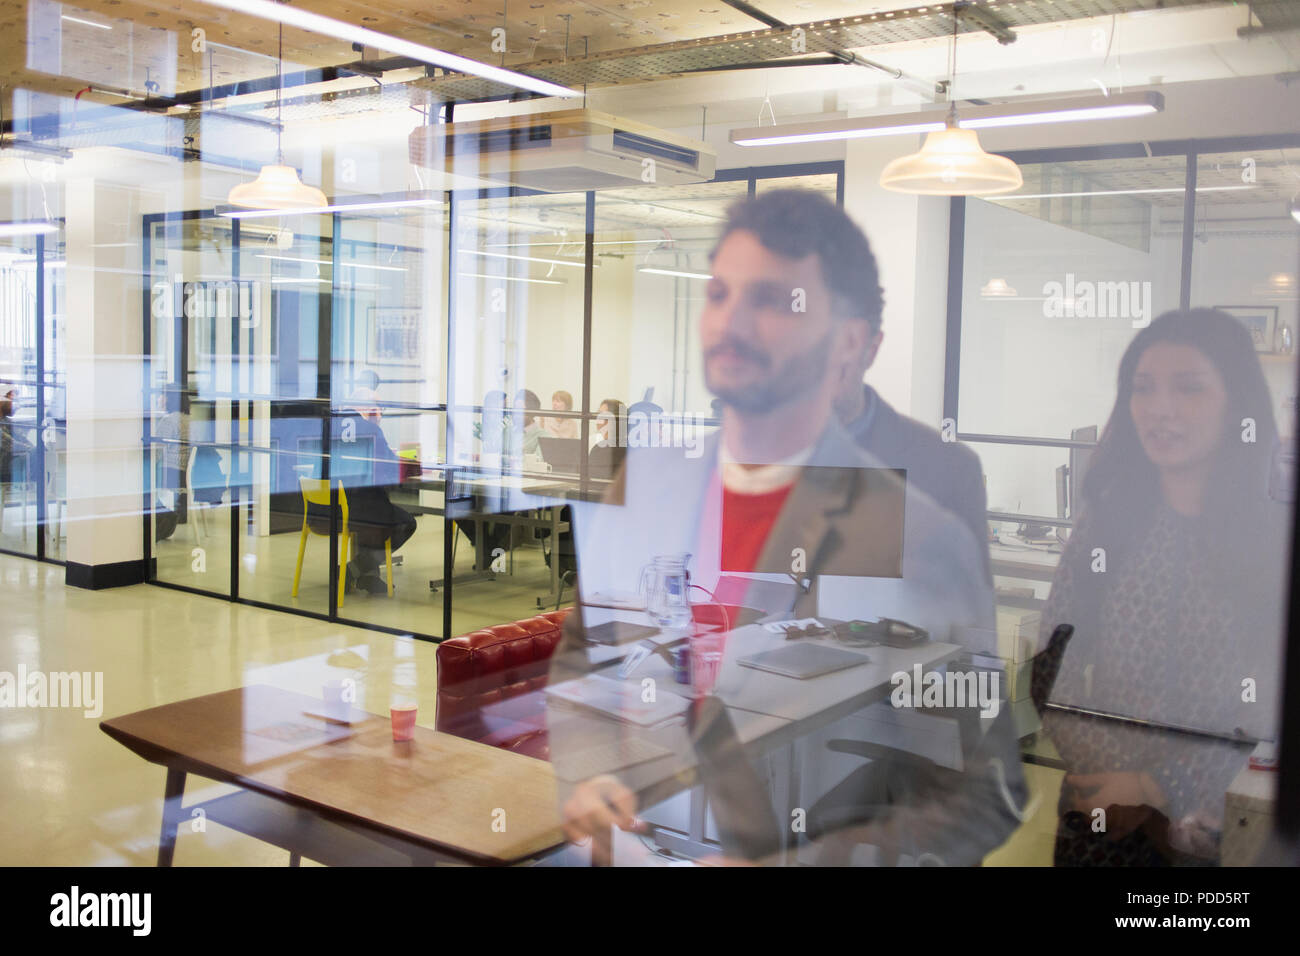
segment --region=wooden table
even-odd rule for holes
[[[412,742],[393,742],[389,718],[353,711],[351,724],[332,723],[320,717],[322,701],[260,684],[156,707],[100,722],[101,729],[136,754],[167,769],[158,866],[171,866],[178,826],[202,816],[289,850],[294,865],[302,855],[333,865],[459,861],[477,864],[511,864],[538,857],[562,846],[553,771],[545,762],[417,726]],[[181,806],[187,773],[240,787],[241,792],[190,806]]]

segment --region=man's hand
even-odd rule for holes
[[[1123,771],[1068,775],[1065,784],[1072,789],[1073,809],[1091,816],[1093,809],[1100,808],[1106,811],[1107,836],[1113,840],[1121,838],[1154,819],[1161,818],[1167,802],[1163,793],[1153,778],[1146,772]]]
[[[562,810],[562,827],[567,839],[577,844],[590,836],[604,833],[614,826],[626,831],[640,832],[644,826],[635,816],[637,805],[636,795],[612,775],[602,775],[578,784]]]

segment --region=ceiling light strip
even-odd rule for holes
[[[207,4],[350,42],[380,49],[399,56],[406,56],[424,63],[475,76],[544,95],[563,97],[581,96],[580,92],[551,82],[416,43],[270,0],[201,0]]]
[[[1080,121],[1136,117],[1162,111],[1164,107],[1163,95],[1155,92],[1140,92],[1103,96],[1098,95],[1049,100],[1023,101],[964,109],[957,123],[960,128],[981,129]],[[885,136],[927,133],[943,129],[947,108],[922,112],[734,130],[729,137],[733,143],[742,146],[758,146],[833,141]]]

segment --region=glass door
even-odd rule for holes
[[[49,349],[54,329],[50,306],[62,288],[64,267],[61,231],[17,235],[0,243],[0,550],[41,558],[59,552],[61,526],[48,541],[45,517],[48,493],[65,487],[59,431],[47,411],[62,391],[51,392],[50,385],[61,380],[62,354]],[[49,473],[52,465],[57,468],[57,479]],[[46,449],[57,453],[47,456]]]
[[[232,461],[232,336],[238,324],[240,298],[231,281],[234,250],[230,229],[212,218],[185,215],[148,223],[151,355],[147,416],[149,441],[147,489],[144,504],[150,528],[154,580],[220,595],[230,594],[230,481]]]

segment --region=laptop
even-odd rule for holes
[[[802,680],[869,663],[870,659],[867,655],[825,645],[799,642],[739,659],[738,665]]]
[[[554,473],[573,475],[580,474],[583,446],[580,438],[559,438],[551,436],[539,436],[539,448],[542,459],[549,465]],[[626,449],[614,445],[598,446],[590,449],[588,460],[588,474],[590,478],[611,479],[615,476],[625,457]]]
[[[553,472],[575,475],[579,474],[582,449],[581,438],[559,438],[551,436],[539,436],[539,446],[541,455],[544,461],[551,466]]]

